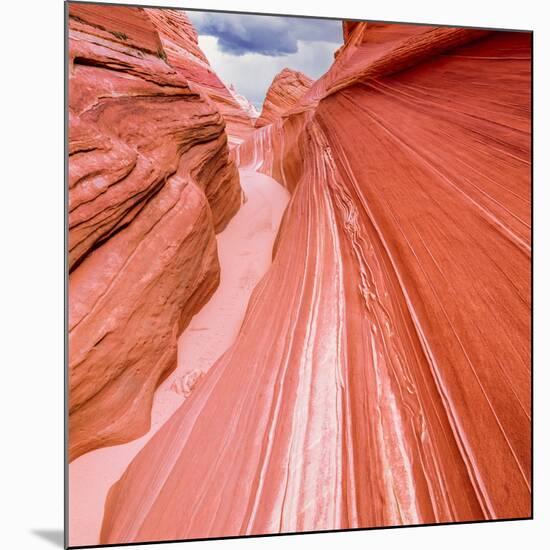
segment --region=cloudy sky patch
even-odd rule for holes
[[[333,54],[342,42],[342,23],[338,20],[326,20],[268,16],[196,12],[189,11],[188,14],[199,34],[199,45],[208,58],[213,69],[226,84],[233,84],[238,92],[244,95],[260,110],[267,90],[274,76],[281,70],[286,67],[301,71],[315,80],[325,72],[333,61]]]

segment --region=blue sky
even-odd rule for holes
[[[247,97],[257,108],[261,109],[266,92],[274,76],[285,67],[300,70],[315,80],[324,73],[332,63],[334,51],[342,44],[342,23],[338,20],[329,20],[203,12],[187,11],[189,16],[199,34],[199,45],[208,58],[214,70],[226,84],[233,84],[238,92]]]

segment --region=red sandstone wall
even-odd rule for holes
[[[158,32],[143,9],[71,4],[69,14],[69,334],[69,442],[71,459],[92,449],[133,439],[148,430],[152,394],[162,377],[175,366],[177,336],[217,287],[219,276],[215,232],[221,230],[240,206],[241,192],[235,164],[229,160],[224,120],[215,105],[194,85],[169,63]]]
[[[234,154],[239,163],[271,174],[293,192],[279,235],[272,268],[254,292],[238,340],[208,373],[202,384],[146,446],[109,494],[102,533],[102,543],[252,534],[531,516],[530,285],[530,154],[530,34],[389,25],[356,25],[330,71],[284,116],[252,136]]]
[[[255,124],[256,128],[260,128],[273,122],[293,106],[306,93],[314,82],[306,75],[300,72],[285,68],[275,76],[266,94],[261,114]]]
[[[182,10],[156,9],[145,9],[146,13],[157,30],[167,58],[167,62],[189,81],[199,85],[202,91],[215,103],[225,120],[230,147],[240,144],[247,137],[253,133],[256,113],[252,106],[241,96],[237,96],[236,92],[224,84],[211,68],[207,59],[198,44],[198,35],[186,13]]]

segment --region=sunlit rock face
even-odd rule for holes
[[[357,491],[357,525],[437,521],[530,516],[530,456],[531,272],[530,89],[531,35],[522,33],[490,33],[423,27],[359,24],[353,29],[330,71],[315,84],[292,112],[241,146],[236,157],[243,166],[253,164],[295,192],[293,196],[328,186],[332,191],[334,208],[342,210],[338,232],[344,259],[348,344],[355,373],[349,384],[356,437],[352,447],[363,462],[372,452],[373,430],[381,429],[378,457],[380,470],[369,464],[354,474],[364,489]],[[384,447],[404,449],[401,475],[396,456],[389,459],[392,482],[385,489],[378,484],[388,477],[383,458]],[[376,511],[371,497],[373,489],[399,512],[401,519],[391,515],[389,506]],[[367,313],[383,305],[373,323]],[[316,154],[319,160],[312,164],[301,160]],[[382,428],[365,419],[381,417]],[[323,293],[324,300],[330,304],[335,298]],[[309,210],[301,210],[301,217],[308,220]],[[368,367],[369,352],[374,366]]]
[[[248,101],[222,82],[212,69],[207,59],[198,44],[198,35],[186,13],[181,10],[159,9],[144,9],[157,30],[169,64],[176,69],[189,81],[199,85],[205,94],[213,100],[224,118],[230,147],[240,144],[247,137],[253,132],[255,121],[258,115],[255,109]]]
[[[205,303],[218,284],[219,276],[215,232],[222,230],[240,206],[241,192],[236,167],[229,158],[224,119],[215,104],[175,66],[171,65],[160,35],[147,12],[139,8],[71,4],[69,11],[69,404],[69,442],[71,459],[92,449],[133,439],[148,430],[151,399],[157,384],[176,365],[176,339],[196,311]],[[201,53],[189,50],[189,57]]]
[[[346,43],[337,53],[334,65],[284,116],[256,132],[233,153],[239,164],[271,175],[293,193],[276,242],[272,268],[254,291],[237,341],[210,370],[198,388],[139,454],[112,489],[106,505],[101,542],[110,543],[520,517],[531,515],[530,273],[530,86],[531,38],[530,34],[358,23],[345,29]]]
[[[309,89],[314,81],[301,72],[286,68],[275,76],[266,94],[260,117],[256,121],[255,126],[259,128],[269,124],[277,120],[282,114],[293,106]]]

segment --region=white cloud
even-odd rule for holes
[[[217,38],[212,36],[199,35],[199,44],[217,75],[228,85],[233,84],[237,91],[244,96],[260,110],[266,93],[274,77],[279,71],[286,67],[303,72],[314,80],[320,77],[332,64],[334,51],[340,46],[334,42],[306,41],[298,40],[298,51],[292,54],[277,56],[268,56],[255,53],[248,53],[237,56],[222,51],[219,47]]]
[[[189,12],[189,16],[199,34],[218,37],[218,48],[225,52],[236,55],[242,55],[246,53],[258,53],[271,56],[287,55],[297,52],[298,41],[314,41],[342,43],[342,22],[337,20],[272,16],[248,14],[197,12]]]

